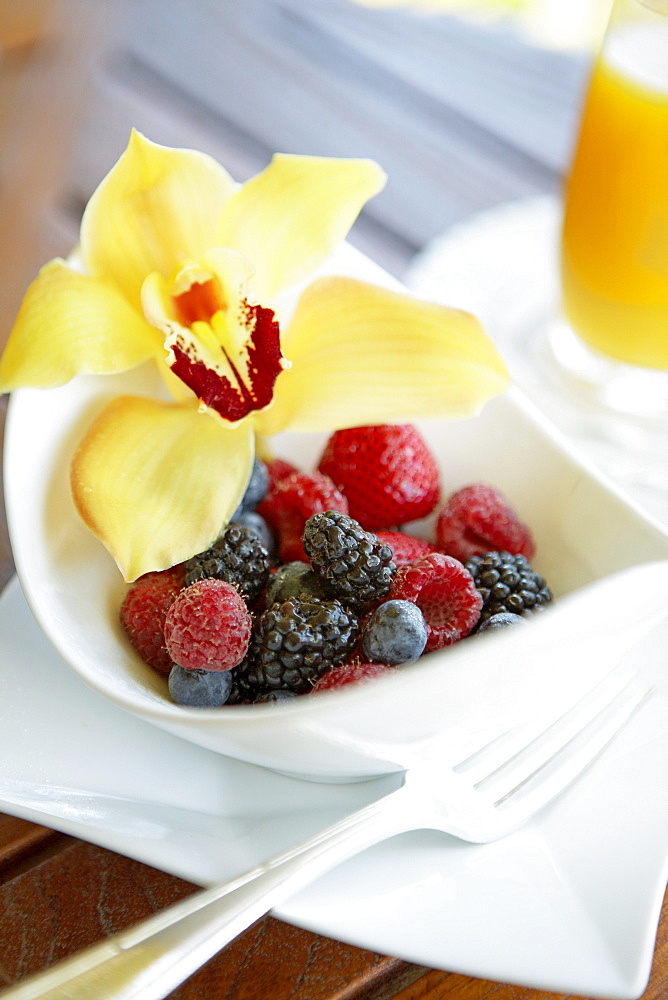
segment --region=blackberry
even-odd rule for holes
[[[358,634],[357,618],[337,600],[322,601],[316,598],[293,597],[281,603],[275,603],[260,616],[255,627],[247,669],[243,673],[243,683],[259,692],[284,689],[299,694],[309,693],[322,673],[343,660],[354,645]]]
[[[271,556],[276,547],[276,540],[272,531],[267,522],[261,515],[254,511],[241,512],[235,515],[232,521],[254,532],[258,537]]]
[[[466,567],[474,578],[475,585],[483,600],[483,604],[479,624],[497,614],[505,612],[525,616],[541,609],[552,600],[552,595],[543,577],[535,572],[525,556],[518,554],[514,555],[504,551],[494,551],[481,555],[477,555],[468,560]]]
[[[521,625],[526,624],[526,617],[510,612],[500,612],[484,620],[477,630],[477,634],[492,631],[498,631],[519,624]]]
[[[314,572],[309,564],[299,561],[294,561],[280,566],[271,577],[267,585],[266,594],[266,600],[267,606],[301,595],[315,597],[326,600],[328,596],[324,583],[318,575]]]
[[[248,671],[249,661],[246,657],[238,666],[229,671],[231,678],[231,689],[226,704],[231,705],[245,705],[252,704],[260,692],[249,679],[247,673]]]
[[[245,661],[233,669],[228,672],[232,674],[232,686],[229,693],[226,704],[231,705],[252,705],[255,698],[255,690],[250,687],[246,682],[245,676],[241,669],[245,665]]]
[[[332,596],[360,611],[388,594],[396,567],[392,557],[392,549],[373,534],[364,530],[358,522],[343,512],[330,510],[312,515],[306,522],[303,537],[304,548],[316,573],[324,580]]]
[[[188,560],[185,565],[185,578],[186,586],[206,578],[215,578],[234,584],[246,601],[253,601],[265,587],[270,572],[270,561],[268,552],[255,532],[235,522],[231,522],[211,547]]]
[[[246,705],[287,701],[297,696],[295,692],[285,689],[269,690],[256,688],[242,675],[238,675],[236,679],[232,678],[231,690],[226,705]]]
[[[295,692],[281,689],[282,690],[273,690],[261,693],[255,699],[255,704],[264,703],[276,703],[284,701],[288,701],[297,696]]]

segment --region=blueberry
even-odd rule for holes
[[[255,457],[250,478],[243,497],[239,506],[230,520],[239,520],[239,516],[243,513],[247,512],[254,511],[266,495],[269,487],[269,476],[266,464]]]
[[[380,605],[370,616],[362,636],[362,645],[365,656],[372,662],[395,665],[417,659],[423,652],[427,641],[428,631],[423,615],[419,608],[411,602],[402,600],[391,600]]]
[[[235,516],[233,520],[244,527],[256,534],[269,553],[273,551],[275,547],[275,538],[266,520],[260,515],[254,511],[241,509]]]
[[[526,618],[521,615],[510,612],[499,612],[485,620],[478,628],[476,634],[488,631],[502,629],[519,624],[527,624]]]
[[[232,670],[220,671],[187,670],[175,664],[173,665],[168,678],[169,691],[173,701],[177,704],[189,707],[199,707],[203,708],[218,707],[226,703],[232,687]]]

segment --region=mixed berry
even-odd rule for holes
[[[306,472],[279,458],[266,463],[256,460],[244,500],[212,546],[182,565],[143,576],[128,589],[121,608],[121,622],[132,645],[150,668],[167,677],[170,696],[177,705],[206,708],[281,701],[367,681],[400,669],[426,655],[480,633],[521,624],[551,601],[549,586],[530,564],[536,550],[532,534],[505,497],[490,485],[473,483],[442,500],[437,464],[415,426],[385,425],[338,431],[329,438],[316,470]],[[428,540],[410,534],[411,522],[431,516],[434,536]]]

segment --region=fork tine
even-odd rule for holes
[[[544,760],[533,772],[495,802],[498,807],[527,800],[529,809],[539,808],[532,802],[537,795],[546,801],[558,793],[559,789],[564,787],[599,755],[641,706],[655,692],[655,687],[642,685],[637,678],[631,678],[623,690],[619,693],[576,733],[562,743],[548,759]]]
[[[606,687],[603,695],[600,685],[569,712],[505,764],[474,785],[476,795],[485,800],[489,809],[494,811],[495,836],[501,836],[518,827],[561,792],[594,761],[652,693],[654,688],[644,683],[635,675],[626,678],[622,687],[617,684]]]
[[[464,775],[476,789],[512,787],[522,779],[516,777],[524,769],[526,776],[535,769],[536,763],[551,756],[551,745],[557,748],[568,739],[568,733],[574,735],[614,699],[637,674],[637,668],[622,664],[598,681],[575,702],[567,707],[543,712],[499,735],[452,767],[456,774]]]

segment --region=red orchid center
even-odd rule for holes
[[[236,314],[232,316],[219,280],[213,277],[202,281],[193,282],[185,291],[171,296],[179,328],[167,342],[171,353],[170,368],[196,395],[200,401],[227,421],[237,422],[253,411],[265,408],[272,401],[275,381],[286,364],[281,352],[279,326],[271,309],[251,304],[242,297],[235,305]],[[227,323],[242,331],[243,344],[240,350],[215,332]],[[197,326],[203,323],[207,325],[208,332]]]

